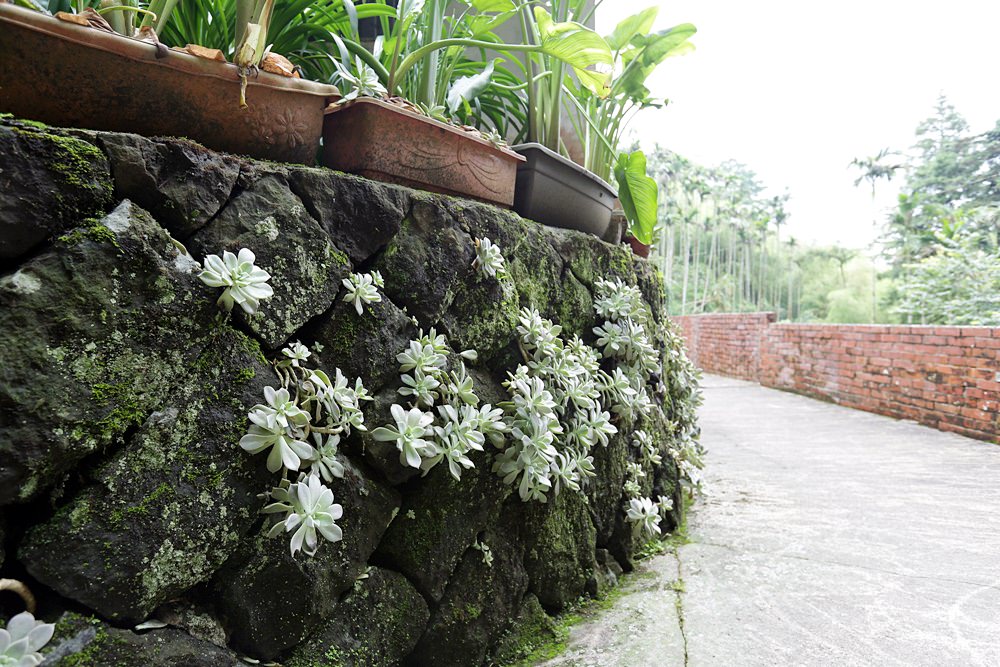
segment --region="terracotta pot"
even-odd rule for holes
[[[249,79],[246,95],[248,109],[239,108],[239,76],[235,65],[171,50],[157,52],[154,45],[88,27],[73,24],[9,4],[0,4],[0,51],[4,59],[0,71],[0,111],[58,126],[139,133],[147,136],[184,136],[217,150],[272,160],[314,164],[322,130],[323,108],[340,94],[333,86],[262,72]]]
[[[384,101],[370,98],[360,98],[345,104],[330,106],[327,110],[323,133],[324,141],[323,164],[328,167],[382,181],[411,186],[430,191],[473,198],[509,208],[513,204],[515,179],[518,163],[524,159],[512,151],[498,147],[461,129],[429,118]]]
[[[638,241],[635,237],[628,235],[627,240],[634,254],[643,258],[648,258],[651,249],[651,245],[646,245]]]
[[[537,143],[516,145],[514,149],[527,158],[526,163],[518,167],[516,196],[514,208],[521,216],[546,225],[578,230],[603,238],[608,234],[613,202],[617,195],[616,191],[602,179],[582,167]]]

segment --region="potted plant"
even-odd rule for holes
[[[529,109],[526,125],[526,142],[513,147],[526,158],[526,162],[518,170],[514,209],[523,216],[548,225],[581,230],[603,238],[607,233],[616,192],[605,180],[561,155],[561,119],[563,111],[564,80],[568,78],[564,64],[544,51],[528,53],[524,69]],[[532,13],[526,6],[521,8],[522,30],[530,44],[543,44],[559,35],[572,34],[577,37],[578,63],[570,63],[579,85],[600,98],[608,89],[613,55],[605,40],[572,18],[586,19],[584,0],[553,0],[552,7],[558,22],[554,22],[547,12],[537,6]],[[590,70],[591,65],[605,70]]]
[[[193,45],[182,49],[169,49],[157,39],[157,30],[164,31],[175,2],[154,0],[145,11],[126,0],[97,10],[81,7],[78,14],[59,12],[56,17],[21,7],[0,3],[0,50],[4,55],[4,67],[0,68],[0,110],[55,125],[137,133],[149,136],[186,136],[214,149],[280,161],[314,163],[319,143],[325,106],[340,95],[336,87],[302,80],[284,58],[271,57],[265,46],[274,0],[237,0],[236,38],[226,36],[234,62],[227,62],[223,52]]]
[[[448,14],[448,0],[402,0],[395,9],[394,21],[383,18],[383,33],[370,50],[361,45],[354,24],[351,33],[339,37],[338,83],[345,92],[344,99],[328,108],[324,132],[324,166],[435,191],[466,196],[509,207],[514,203],[515,174],[524,158],[507,148],[501,138],[523,124],[532,100],[521,92],[526,86],[503,63],[518,63],[515,52],[537,53],[582,69],[589,67],[582,31],[552,30],[541,43],[511,43],[500,40],[492,30],[521,13],[512,1],[500,0],[488,4],[490,12],[474,13],[471,2],[459,15]],[[537,7],[536,14],[548,18],[546,10]],[[470,52],[479,54],[478,59],[468,57]],[[479,129],[462,123],[475,122]]]
[[[695,25],[685,23],[657,32],[651,32],[659,7],[651,7],[625,19],[605,38],[612,52],[616,75],[605,94],[597,95],[592,90],[569,79],[565,82],[572,126],[583,151],[583,166],[606,180],[613,174],[619,188],[620,203],[629,225],[627,238],[635,253],[643,257],[648,256],[658,213],[656,181],[646,175],[646,158],[639,150],[629,154],[617,152],[630,121],[641,109],[663,107],[666,101],[653,98],[644,82],[667,58],[688,53],[694,48],[689,40],[696,32]]]

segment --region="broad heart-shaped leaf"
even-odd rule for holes
[[[607,42],[595,32],[578,23],[572,22],[554,23],[550,14],[544,8],[535,6],[534,14],[543,52],[568,64],[573,68],[582,85],[603,98],[607,96],[613,63],[613,56]],[[588,68],[602,65],[606,68],[606,72],[590,70]]]
[[[645,155],[639,150],[628,154],[624,153],[619,154],[614,171],[618,185],[619,195],[626,217],[629,221],[631,235],[645,245],[651,245],[658,212],[658,188],[655,180],[647,175],[646,170],[647,163]]]
[[[637,35],[632,40],[632,44],[641,49],[639,56],[644,66],[656,66],[668,57],[685,54],[694,50],[694,45],[687,41],[698,31],[693,24],[684,23],[650,35]]]
[[[464,102],[471,102],[489,87],[494,71],[495,61],[491,60],[481,72],[472,76],[464,76],[457,79],[451,86],[447,95],[447,105],[449,110],[454,114]]]
[[[627,45],[637,36],[643,36],[649,33],[658,14],[659,7],[653,6],[629,17],[620,22],[606,39],[607,43],[613,51],[618,51]]]

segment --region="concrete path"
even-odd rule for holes
[[[690,543],[644,564],[613,608],[573,630],[567,654],[545,664],[551,667],[670,667],[801,666],[1000,667],[1000,447],[730,379],[709,376],[705,378],[706,402],[701,415],[707,458],[708,496],[698,501],[689,518]]]

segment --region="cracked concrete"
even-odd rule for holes
[[[1000,665],[1000,447],[994,445],[725,378],[707,376],[706,403],[701,413],[707,457],[708,495],[695,505],[688,520],[691,543],[646,563],[619,604],[592,621],[574,629],[567,654],[548,664],[564,667],[627,665],[631,667],[808,665],[827,666],[986,667]],[[677,615],[671,583],[683,580],[682,613]],[[645,591],[643,605],[630,601]]]

